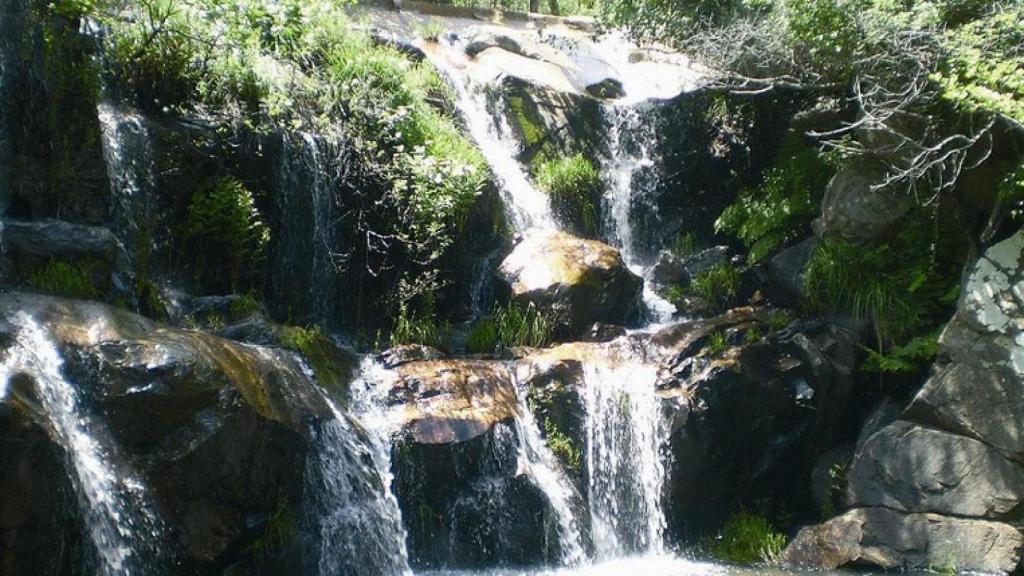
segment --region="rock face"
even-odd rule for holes
[[[886,180],[886,168],[879,160],[861,159],[847,164],[829,182],[823,199],[821,216],[814,223],[815,230],[820,236],[833,235],[852,240],[873,240],[885,237],[909,210],[911,203],[909,199],[888,187],[874,188]]]
[[[513,298],[518,302],[535,304],[541,309],[554,313],[570,335],[580,335],[596,322],[627,324],[638,316],[641,305],[642,280],[626,267],[619,253],[615,248],[597,241],[580,239],[561,232],[535,233],[520,243],[500,266],[499,274],[511,288]]]
[[[135,315],[100,304],[10,293],[0,296],[0,342],[8,348],[24,314],[30,315],[48,331],[64,358],[63,376],[76,387],[84,403],[101,412],[120,451],[143,479],[172,537],[161,545],[175,552],[184,573],[241,563],[249,573],[293,574],[302,567],[283,560],[290,542],[261,540],[274,513],[301,507],[308,470],[306,457],[314,448],[313,432],[320,422],[336,422],[323,396],[295,359],[283,350],[243,345],[202,333],[165,327]],[[5,575],[56,573],[44,568],[46,562],[75,562],[81,550],[91,548],[85,531],[74,528],[81,520],[70,479],[75,477],[60,456],[64,448],[47,434],[48,423],[38,410],[33,376],[29,374],[0,401],[0,426],[4,439],[21,438],[29,443],[0,451],[0,479],[6,496],[0,499],[0,560]],[[68,551],[67,558],[45,559],[58,546]],[[376,476],[357,480],[380,483]]]
[[[940,337],[941,361],[900,419],[886,425],[861,441],[848,473],[847,500],[856,509],[821,526],[805,529],[784,555],[793,562],[830,567],[853,562],[869,563],[886,567],[925,568],[936,565],[952,565],[960,570],[1007,572],[1015,569],[1021,557],[1021,535],[1013,526],[1024,490],[1024,467],[1021,463],[1022,389],[1024,385],[1024,316],[1020,295],[1024,286],[1024,232],[1020,232],[988,249],[971,270],[957,312]]]
[[[1015,569],[1024,541],[1024,537],[1010,525],[981,520],[957,518],[933,514],[904,514],[883,508],[862,508],[850,511],[821,525],[802,529],[783,554],[782,561],[790,564],[811,565],[831,569],[850,564],[869,564],[889,569],[952,568],[959,570],[968,567],[979,572],[1006,573]]]

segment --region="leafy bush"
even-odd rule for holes
[[[762,183],[758,188],[741,191],[735,203],[725,209],[715,224],[716,231],[732,233],[743,242],[749,251],[749,259],[753,262],[760,261],[786,243],[799,237],[808,231],[811,220],[816,216],[824,190],[833,172],[831,168],[816,151],[802,143],[799,138],[791,135],[786,140],[773,164],[766,172]]]
[[[518,346],[541,347],[548,345],[551,341],[554,329],[557,324],[556,319],[538,309],[532,302],[524,306],[513,302],[504,307],[499,305],[494,308],[493,317],[497,330],[498,340],[503,346],[510,347]]]
[[[29,287],[36,292],[57,296],[80,299],[94,299],[100,297],[100,291],[93,283],[93,275],[99,266],[97,262],[85,261],[72,263],[60,260],[52,260],[42,267],[30,273],[27,280]]]
[[[269,230],[262,220],[251,193],[241,182],[232,178],[222,178],[206,189],[194,194],[188,207],[182,235],[184,256],[191,261],[197,280],[212,287],[233,289],[237,288],[243,272],[257,263],[269,238]]]
[[[742,279],[740,272],[730,264],[721,264],[709,270],[698,275],[692,280],[689,288],[690,292],[717,306],[728,306],[734,303],[738,295]]]
[[[741,564],[749,564],[761,562],[771,562],[777,558],[785,546],[785,535],[775,532],[771,524],[765,517],[740,510],[728,519],[719,536],[708,547],[708,552],[714,557],[723,561]]]
[[[494,352],[498,344],[498,331],[497,326],[492,319],[486,318],[476,322],[473,326],[471,330],[467,335],[465,345],[467,352],[472,354],[479,353],[490,353]]]
[[[589,160],[579,154],[571,157],[546,160],[537,168],[537,176],[539,187],[548,193],[554,214],[561,222],[581,235],[592,235],[596,233],[597,225],[597,203],[602,193],[603,185],[599,172]]]
[[[896,346],[886,352],[868,349],[868,357],[860,369],[866,372],[875,372],[895,374],[912,374],[918,372],[933,361],[939,350],[938,335],[933,334],[913,338],[905,344]]]
[[[396,346],[410,344],[416,344],[441,348],[447,348],[451,337],[451,326],[447,323],[438,321],[433,314],[410,312],[407,308],[403,308],[399,313],[395,321],[390,337],[390,346]]]

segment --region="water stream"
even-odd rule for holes
[[[67,452],[67,459],[72,469],[80,506],[99,564],[96,571],[103,576],[143,576],[158,573],[168,566],[157,550],[166,545],[164,533],[141,480],[127,465],[116,444],[103,427],[84,406],[75,384],[67,380],[62,373],[63,363],[59,350],[44,329],[32,317],[22,314],[15,321],[21,327],[0,368],[0,398],[7,394],[11,379],[21,373],[30,374],[34,381],[43,414],[55,439]]]

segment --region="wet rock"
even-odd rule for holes
[[[489,432],[496,423],[514,418],[518,410],[518,399],[510,371],[505,363],[497,361],[469,360],[434,360],[404,363],[397,368],[397,378],[388,394],[389,403],[402,405],[402,427],[416,444],[447,444],[465,442]]]
[[[889,187],[877,187],[885,182],[888,174],[886,166],[878,160],[864,158],[851,161],[832,178],[826,189],[820,217],[814,222],[814,228],[819,237],[836,236],[851,240],[877,240],[887,236],[912,206],[912,201],[899,191]]]
[[[545,232],[531,235],[518,245],[500,266],[499,273],[504,281],[511,287],[513,299],[522,303],[532,303],[556,318],[569,336],[578,336],[595,322],[626,324],[635,319],[641,308],[642,280],[626,267],[619,253],[615,248],[597,241],[580,239],[561,232]]]
[[[605,78],[604,80],[588,85],[585,89],[588,94],[597,98],[606,99],[617,99],[626,96],[625,90],[621,81],[614,78]]]
[[[605,342],[613,340],[622,336],[626,335],[627,331],[625,327],[613,324],[595,323],[590,328],[581,338],[582,341],[589,342]]]
[[[781,559],[785,563],[831,570],[849,564],[867,564],[889,569],[907,569],[930,570],[939,567],[950,567],[959,572],[972,571],[991,573],[1007,573],[1016,569],[1024,542],[1024,537],[1013,527],[1003,523],[930,514],[905,514],[883,508],[863,508],[850,511],[821,525],[803,528],[785,550]]]
[[[120,247],[120,243],[110,230],[103,227],[81,225],[54,219],[45,219],[32,221],[3,220],[0,224],[0,242],[6,250],[12,250],[16,253],[45,257],[82,256],[86,255],[99,256],[113,256]]]
[[[533,51],[526,52],[520,45],[520,41],[510,35],[491,28],[477,28],[464,34],[465,47],[464,52],[473,58],[489,48],[498,48],[514,54],[536,59],[541,58]]]
[[[992,518],[1002,516],[1014,509],[1024,495],[1024,469],[1008,460],[987,445],[972,439],[902,421],[898,421],[871,436],[854,460],[848,475],[849,501],[858,506],[882,506],[906,512],[935,512],[954,515]]]
[[[116,308],[94,303],[13,293],[0,295],[0,333],[9,338],[20,326],[19,316],[27,313],[47,329],[63,354],[65,377],[76,386],[85,403],[98,406],[117,444],[147,483],[149,491],[175,538],[166,547],[182,549],[183,572],[193,567],[202,570],[243,557],[254,533],[262,534],[266,519],[281,505],[296,506],[302,496],[306,456],[311,448],[310,424],[334,419],[327,403],[292,355],[281,350],[244,345],[200,332],[170,328]],[[63,510],[61,518],[76,517],[76,510]]]
[[[390,368],[395,368],[403,364],[419,361],[434,360],[438,360],[442,358],[443,354],[435,348],[423,345],[412,344],[393,347],[381,353],[380,358],[383,364]]]
[[[838,446],[827,451],[820,456],[811,471],[811,494],[815,505],[822,513],[824,517],[832,516],[843,505],[842,496],[846,472],[854,453],[854,449],[852,445],[847,444]]]

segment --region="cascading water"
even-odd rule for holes
[[[14,19],[15,8],[8,5],[8,9],[0,10],[0,216],[6,213],[9,195],[10,175],[10,155],[11,151],[9,117],[9,111],[12,106],[10,101],[9,88],[14,72],[14,60],[11,56],[13,49],[11,45],[19,35],[15,32]]]
[[[388,444],[384,438],[366,437],[353,421],[324,396],[336,418],[330,421],[316,425],[313,431],[315,451],[307,460],[305,498],[303,513],[308,542],[306,573],[319,576],[396,576],[411,575],[405,545],[405,535],[398,506],[390,487],[391,477],[388,457],[382,455]]]
[[[155,575],[169,566],[159,550],[166,544],[160,523],[150,503],[143,483],[125,464],[116,444],[105,433],[102,427],[84,408],[75,385],[65,379],[62,373],[63,362],[59,351],[42,326],[29,316],[22,314],[16,320],[21,329],[0,368],[0,399],[8,393],[11,379],[21,373],[29,374],[36,384],[38,397],[45,417],[57,442],[64,448],[73,471],[82,513],[99,561],[98,573],[104,576]]]
[[[535,187],[518,159],[519,145],[508,123],[501,97],[489,102],[487,85],[476,82],[459,69],[458,58],[465,58],[455,46],[447,46],[443,54],[433,53],[432,63],[446,76],[455,93],[457,107],[473,140],[484,156],[499,184],[511,222],[517,231],[522,232],[533,228],[542,229],[552,229],[556,227],[547,195]]]
[[[594,547],[600,558],[611,558],[636,554],[659,554],[664,552],[663,538],[666,522],[661,501],[665,470],[661,452],[661,439],[666,437],[655,386],[657,366],[630,356],[611,362],[592,362],[584,365],[584,393],[587,421],[586,425],[589,499]]]
[[[608,127],[606,155],[603,162],[606,186],[603,202],[605,210],[605,235],[607,240],[620,249],[624,261],[631,270],[645,280],[643,297],[653,323],[660,324],[670,321],[675,311],[675,306],[654,292],[651,286],[651,266],[643,261],[634,230],[633,219],[635,210],[641,211],[649,218],[657,214],[657,205],[652,195],[657,184],[655,180],[658,161],[654,151],[657,140],[654,126],[644,119],[642,112],[636,104],[630,106],[606,104],[602,109]]]
[[[299,139],[284,139],[278,176],[277,215],[288,220],[277,224],[274,228],[281,231],[274,240],[276,247],[272,258],[275,271],[276,292],[287,301],[291,313],[333,326],[336,319],[337,271],[335,266],[337,235],[335,231],[337,213],[329,154],[334,150],[332,145],[309,133],[301,133]]]
[[[562,565],[578,566],[587,557],[582,542],[582,527],[575,512],[576,502],[579,498],[566,477],[554,455],[541,437],[538,423],[529,407],[522,387],[517,386],[518,406],[516,421],[516,429],[519,440],[519,451],[520,469],[525,469],[530,476],[532,482],[542,491],[546,498],[558,524],[559,547],[562,554]]]

